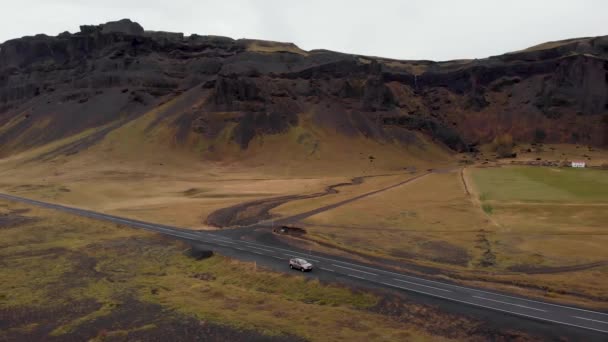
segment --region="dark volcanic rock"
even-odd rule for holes
[[[226,128],[232,141],[246,149],[257,135],[280,134],[299,124],[302,113],[314,113],[315,122],[338,133],[407,144],[412,139],[395,139],[420,131],[454,150],[465,150],[470,143],[489,143],[497,134],[510,133],[517,142],[533,141],[538,130],[546,131],[545,143],[572,142],[599,145],[608,144],[608,125],[601,121],[608,113],[608,37],[574,39],[484,59],[442,62],[422,61],[401,61],[345,54],[324,50],[303,51],[293,44],[197,35],[185,36],[180,33],[146,31],[137,23],[126,19],[99,25],[83,26],[75,35],[65,32],[55,37],[40,35],[11,40],[0,45],[0,155],[44,144],[91,128],[113,123],[115,127],[172,100],[171,109],[161,110],[150,129],[164,122],[176,126],[176,142],[186,142],[188,134],[201,134],[210,140]],[[87,147],[96,141],[87,141]]]
[[[255,101],[262,101],[261,93],[254,81],[245,78],[237,77],[219,77],[215,82],[215,90],[214,99],[216,104],[223,104],[230,105],[238,101],[246,102]]]
[[[133,35],[139,35],[143,34],[144,30],[142,26],[128,19],[123,19],[118,21],[110,22],[101,25],[101,32],[105,34],[106,33],[111,33],[115,32],[128,34]]]
[[[363,91],[362,104],[364,110],[385,110],[389,108],[394,105],[394,97],[391,91],[385,84],[383,80],[378,78],[369,78],[365,83]]]

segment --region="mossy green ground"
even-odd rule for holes
[[[265,338],[293,339],[297,336],[310,340],[415,340],[442,339],[371,311],[381,298],[369,292],[356,291],[336,285],[327,285],[300,276],[271,272],[252,265],[217,256],[198,261],[185,255],[186,245],[146,232],[32,207],[27,213],[14,214],[14,209],[25,207],[0,201],[0,211],[7,217],[31,217],[30,221],[3,225],[0,231],[0,309],[9,325],[0,330],[0,339],[22,338],[65,339],[73,338],[100,339],[110,336],[139,336],[143,334],[157,334],[166,320],[179,320],[222,327],[237,331],[251,331]],[[134,321],[127,326],[119,324],[120,317]],[[145,318],[151,315],[150,307],[159,312],[151,318]]]
[[[474,179],[481,192],[482,200],[542,202],[608,202],[608,172],[603,170],[587,169],[531,167],[504,167],[500,168],[488,168],[474,170]]]
[[[494,267],[523,273],[519,280],[524,283],[534,282],[557,293],[574,293],[590,297],[584,305],[603,305],[608,295],[607,281],[608,277],[608,224],[608,171],[596,169],[585,169],[517,166],[495,168],[471,168],[474,189],[481,203],[481,207],[492,219],[495,224],[487,236],[496,260]]]

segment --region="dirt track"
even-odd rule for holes
[[[324,197],[325,196],[339,193],[338,188],[348,186],[359,185],[363,183],[366,178],[380,177],[385,176],[392,176],[395,174],[382,174],[378,175],[363,176],[352,178],[350,182],[344,182],[328,186],[321,192],[302,195],[297,194],[263,199],[242,203],[215,211],[208,216],[205,223],[212,226],[219,227],[249,226],[271,218],[270,210],[281,205],[291,201]],[[378,190],[377,190],[334,204],[318,208],[314,210],[289,217],[280,219],[280,223],[294,222],[323,211],[329,210],[367,196],[390,189],[426,175],[426,173]]]
[[[309,217],[338,207],[375,194],[386,191],[411,182],[421,178],[429,174],[430,173],[423,173],[423,174],[416,176],[392,185],[380,189],[365,193],[355,197],[336,203],[324,206],[310,211],[287,217],[276,221],[280,224],[284,224],[293,223],[302,220]]]

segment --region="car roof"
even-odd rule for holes
[[[291,259],[299,262],[308,262],[304,259],[300,258],[293,258],[295,259]]]

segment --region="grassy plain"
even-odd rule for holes
[[[97,132],[93,130],[0,160],[0,190],[22,196],[87,208],[132,218],[199,229],[209,229],[203,223],[206,217],[215,210],[251,200],[285,195],[315,193],[332,184],[348,182],[353,177],[368,175],[405,173],[405,168],[416,166],[421,169],[450,160],[445,152],[429,143],[421,147],[402,147],[392,144],[383,144],[359,137],[345,137],[331,134],[304,122],[283,134],[271,135],[254,139],[245,152],[229,140],[230,132],[224,132],[212,141],[195,140],[177,143],[168,125],[160,125],[150,132],[147,127],[156,120],[157,112],[153,111],[111,132],[95,145],[69,154],[51,152]],[[368,179],[359,187],[344,188],[344,196],[359,190],[364,191],[377,182],[390,181],[390,177]],[[212,153],[207,150],[212,143],[218,146]],[[333,200],[331,195],[323,200]]]
[[[475,185],[480,189],[480,196],[487,200],[492,200],[502,202],[511,202],[515,201],[526,202],[557,203],[575,203],[586,204],[590,202],[596,202],[608,204],[608,172],[603,170],[591,169],[559,168],[533,167],[504,167],[500,168],[482,168],[473,170]]]
[[[354,177],[367,176],[362,184],[339,188],[339,193],[313,199],[293,201],[270,210],[278,218],[304,212],[383,188],[422,174],[427,168],[442,169],[455,164],[454,159],[438,146],[420,138],[420,145],[400,146],[388,143],[384,144],[360,137],[346,137],[322,130],[305,120],[285,133],[255,138],[245,152],[229,140],[230,131],[223,132],[212,141],[203,142],[191,137],[181,144],[170,140],[176,135],[166,124],[147,130],[157,113],[152,112],[113,131],[94,145],[71,153],[59,153],[42,159],[52,151],[95,133],[95,130],[0,160],[0,191],[37,199],[76,206],[132,218],[198,229],[211,229],[203,223],[211,212],[248,201],[285,195],[318,193],[333,184],[350,182]],[[606,243],[606,179],[604,171],[548,168],[510,168],[468,169],[465,173],[441,171],[430,174],[412,182],[310,217],[300,223],[308,230],[307,238],[348,252],[386,258],[436,268],[458,276],[520,285],[553,293],[583,294],[591,301],[608,297],[608,289],[595,279],[606,279],[607,266],[601,265],[608,257],[600,247]],[[586,158],[597,164],[606,158],[605,151],[579,146],[546,145],[536,150],[518,155],[518,160],[554,160]],[[217,144],[217,150],[209,150],[210,144]]]
[[[141,340],[156,339],[184,340],[279,341],[287,340],[336,341],[387,340],[436,341],[465,338],[482,341],[486,339],[484,323],[443,313],[435,308],[407,302],[406,298],[325,284],[299,276],[272,272],[245,262],[239,262],[218,255],[198,261],[185,255],[186,245],[146,232],[33,207],[1,201],[0,210],[0,314],[3,318],[0,329],[0,340],[86,340],[99,341],[119,339]],[[512,331],[507,336],[527,337],[520,333]]]
[[[433,173],[396,188],[391,189],[314,216],[304,221],[311,238],[324,242],[333,243],[345,248],[360,252],[366,252],[374,255],[399,259],[416,259],[421,262],[459,265],[465,267],[475,259],[475,237],[487,224],[487,219],[472,206],[466,195],[458,172]]]
[[[549,266],[563,266],[608,261],[608,252],[605,247],[608,241],[608,172],[603,170],[563,168],[502,167],[498,168],[473,170],[472,175],[482,202],[493,207],[492,217],[499,225],[497,233],[503,235],[501,244],[509,247],[500,252],[504,256],[506,264],[516,265],[520,263],[536,267]]]
[[[491,287],[538,296],[555,298],[585,305],[601,307],[608,297],[608,251],[605,247],[608,243],[608,209],[608,172],[603,170],[535,167],[503,167],[499,168],[468,168],[463,174],[459,171],[430,174],[413,182],[310,217],[301,223],[308,230],[307,239],[347,251],[402,261],[444,270],[446,276],[455,276],[460,279],[476,279],[482,287],[484,282],[492,282]]]

